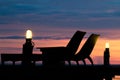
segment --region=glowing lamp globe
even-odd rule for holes
[[[32,39],[32,31],[31,30],[27,30],[26,33],[26,39]]]
[[[107,48],[109,48],[109,43],[107,42],[105,46]]]

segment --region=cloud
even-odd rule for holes
[[[17,36],[20,35],[20,36],[23,35],[23,31],[29,28],[35,30],[36,35],[37,33],[39,34],[43,29],[44,33],[46,33],[50,31],[54,33],[55,32],[61,30],[59,29],[64,29],[65,31],[66,32],[70,30],[77,30],[75,29],[89,31],[93,30],[93,32],[99,33],[105,37],[111,38],[116,39],[114,38],[119,38],[119,31],[115,32],[120,28],[119,20],[120,22],[120,11],[118,8],[120,5],[118,5],[119,1],[107,0],[91,0],[93,1],[85,0],[67,0],[63,1],[57,0],[35,0],[37,1],[32,0],[28,1],[24,0],[1,0],[0,3],[0,31],[1,35],[0,33],[1,37],[2,35],[3,34],[7,36],[8,35],[12,35],[16,34]],[[112,31],[107,31],[107,29]],[[43,33],[41,34],[45,36],[47,36],[43,34]],[[57,30],[54,28],[58,28]],[[52,31],[50,30],[53,29]],[[115,36],[110,36],[113,35]],[[101,33],[100,31],[101,29]]]
[[[70,37],[66,37],[60,36],[57,37],[53,36],[43,36],[45,37],[41,36],[43,37],[38,36],[36,37],[32,37],[35,39],[50,39],[57,40],[66,39],[70,39]],[[3,37],[0,37],[0,39],[24,39],[26,37],[22,36],[7,36]]]
[[[64,29],[65,30],[61,29],[62,30],[58,29],[54,29],[48,30],[50,29],[46,30],[48,29],[44,30],[45,29],[38,30],[40,29],[36,30],[33,30],[33,39],[51,39],[55,40],[66,39],[70,39],[73,35],[76,30],[79,30],[87,32],[87,33],[84,37],[84,38],[88,38],[90,34],[95,33],[96,34],[100,34],[100,38],[102,39],[113,40],[119,40],[120,38],[120,34],[119,36],[120,32],[118,28],[118,30],[116,29],[107,29],[109,30],[105,29],[98,29],[100,30],[96,29],[90,29],[92,30],[88,29],[85,29],[81,30],[83,29],[79,29],[75,28],[77,29],[68,29],[70,30]],[[5,35],[0,35],[0,39],[24,39],[25,38],[25,34],[24,36],[25,33],[25,30],[20,32],[20,31],[19,29],[17,33],[17,30],[10,34],[10,33],[7,32],[11,32],[11,29],[10,31],[6,31],[7,34],[6,34],[3,32],[0,33]]]
[[[47,0],[41,1],[37,0],[35,1],[31,0],[29,3],[29,1],[25,1],[21,0],[22,1],[15,0],[11,0],[13,1],[6,0],[8,1],[1,1],[0,14],[1,15],[0,18],[2,17],[2,21],[0,23],[2,24],[9,23],[13,23],[17,21],[23,23],[36,24],[43,23],[45,25],[46,25],[45,23],[48,23],[46,24],[54,26],[59,25],[68,26],[73,25],[78,26],[79,24],[79,23],[84,25],[83,23],[84,19],[87,23],[88,20],[86,19],[91,18],[96,18],[96,19],[108,17],[118,17],[119,15],[119,11],[114,11],[114,9],[109,9],[105,7],[107,7],[104,3],[103,1],[93,1],[95,2],[87,1],[78,1],[80,0],[74,1],[75,0],[64,1],[62,2],[58,0],[54,1]],[[97,3],[102,2],[99,4]],[[102,8],[103,6],[105,9]],[[110,5],[109,5],[107,6],[112,6]],[[67,24],[71,23],[70,24],[70,25]],[[106,1],[105,3],[107,3]],[[100,6],[101,8],[99,8]],[[71,6],[72,5],[74,6]]]

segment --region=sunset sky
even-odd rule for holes
[[[1,47],[0,52],[14,52],[14,49],[19,50],[18,48],[21,48],[24,42],[25,32],[27,29],[31,29],[33,32],[33,39],[35,43],[35,47],[42,46],[65,46],[76,30],[79,30],[87,32],[84,40],[92,33],[96,33],[101,35],[96,45],[92,55],[96,62],[97,63],[102,63],[101,60],[105,47],[105,43],[108,42],[110,43],[111,61],[112,64],[116,63],[119,64],[120,62],[120,0],[61,0],[11,0],[0,0],[0,49]]]

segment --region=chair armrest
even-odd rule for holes
[[[39,48],[42,53],[43,57],[43,59],[48,61],[49,59],[49,61],[53,60],[51,61],[64,60],[66,58],[69,52],[69,49],[67,47],[63,47],[59,46],[61,47],[37,47],[38,50]]]
[[[52,58],[56,58],[56,59],[66,56],[69,50],[67,47],[63,47],[59,46],[61,47],[37,47],[37,49],[40,49],[41,53],[42,51],[43,56],[48,58],[48,57]]]
[[[36,48],[41,50],[39,51],[46,52],[52,52],[61,51],[62,50],[63,51],[67,49],[66,47],[60,46],[58,47],[38,47]]]

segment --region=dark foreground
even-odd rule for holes
[[[103,78],[107,78],[104,80],[113,80],[111,79],[115,76],[113,75],[120,75],[120,66],[118,65],[113,65],[108,67],[102,66],[104,65],[98,65],[92,66],[90,65],[86,66],[80,65],[82,66],[0,66],[0,79],[5,80],[66,80],[64,79],[69,80],[89,80],[87,79],[92,80],[103,80]]]

